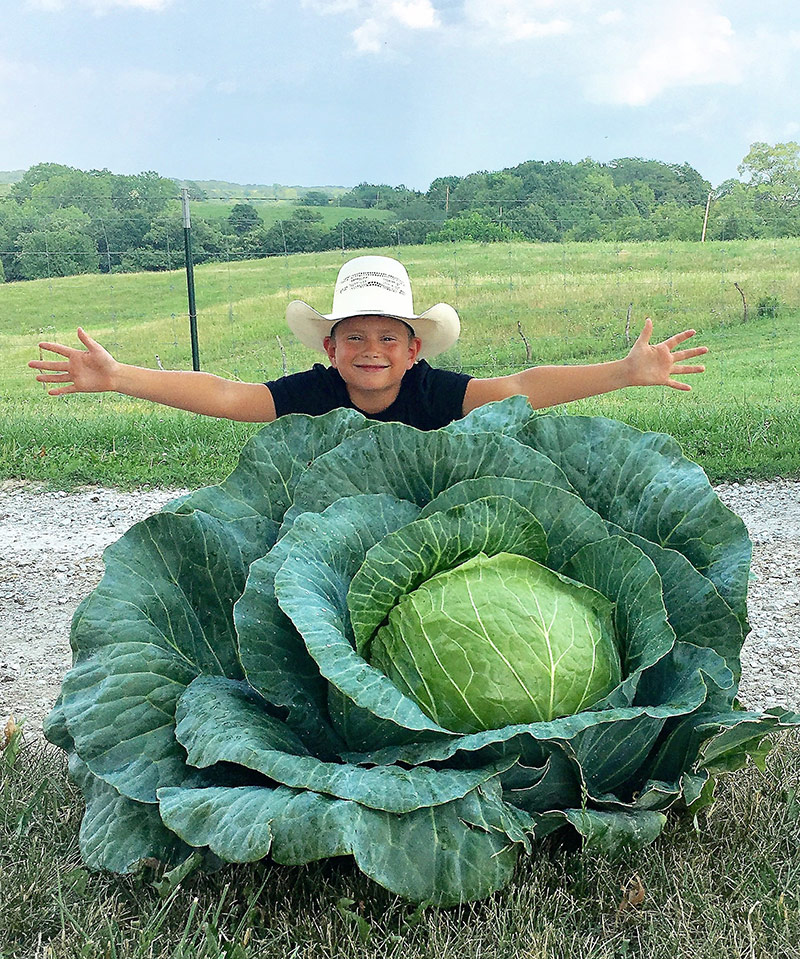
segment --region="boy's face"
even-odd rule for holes
[[[388,394],[395,391],[389,402],[395,398],[403,376],[413,365],[421,347],[421,339],[412,335],[408,326],[401,321],[392,318],[376,316],[360,316],[344,319],[337,324],[333,336],[326,337],[324,343],[331,365],[337,369],[347,385],[352,399],[359,405],[355,393]]]

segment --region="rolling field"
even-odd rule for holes
[[[796,268],[800,240],[725,243],[559,244],[444,244],[375,251],[399,256],[410,270],[418,312],[439,301],[453,303],[462,317],[462,340],[436,363],[483,376],[501,375],[533,364],[595,362],[625,355],[628,311],[632,338],[647,315],[652,315],[658,339],[688,327],[697,329],[696,342],[710,346],[705,375],[693,377],[691,394],[661,388],[631,389],[570,405],[568,411],[614,416],[638,427],[671,432],[714,479],[800,475],[800,388],[800,276]],[[26,365],[41,339],[75,344],[75,326],[82,325],[119,358],[142,366],[191,367],[184,275],[175,272],[84,276],[0,286],[0,330],[5,346],[0,361],[0,476],[38,478],[63,487],[94,481],[115,484],[196,485],[221,479],[232,468],[242,443],[257,427],[207,419],[110,394],[49,398]],[[261,381],[306,368],[318,358],[295,341],[284,325],[285,305],[298,297],[325,311],[330,308],[333,281],[345,254],[333,252],[227,263],[208,263],[195,268],[202,369],[228,377]],[[744,322],[742,290],[749,313]]]
[[[391,211],[379,209],[361,209],[350,207],[329,206],[325,207],[302,206],[283,200],[268,200],[255,198],[248,201],[258,213],[267,228],[282,219],[288,219],[297,210],[309,210],[322,215],[322,224],[328,228],[346,218],[362,217],[368,219],[387,219],[392,217]],[[205,218],[212,222],[225,220],[230,214],[232,208],[237,201],[232,200],[213,199],[200,202],[191,202],[191,213]]]

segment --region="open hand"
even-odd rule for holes
[[[626,358],[630,371],[631,385],[664,385],[681,390],[690,391],[692,386],[674,379],[674,375],[701,373],[705,371],[705,365],[678,365],[683,361],[708,353],[708,348],[703,346],[680,350],[674,350],[679,345],[696,334],[694,330],[688,330],[678,333],[655,345],[649,344],[653,329],[652,320],[648,317],[641,332]]]
[[[38,382],[59,384],[47,391],[51,396],[79,392],[100,392],[114,390],[113,380],[115,371],[118,365],[112,355],[86,333],[82,328],[78,328],[77,333],[79,339],[88,349],[84,350],[48,342],[39,343],[40,349],[59,354],[67,359],[60,361],[43,359],[30,361],[28,365],[34,369],[45,371],[36,376]]]

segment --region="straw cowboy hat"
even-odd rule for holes
[[[325,353],[324,341],[336,323],[348,317],[370,315],[391,317],[402,321],[411,326],[422,344],[418,358],[431,357],[442,353],[454,344],[459,337],[460,325],[457,312],[449,304],[439,303],[419,315],[414,313],[411,287],[407,271],[399,261],[389,257],[368,255],[354,258],[345,263],[339,271],[334,292],[332,314],[323,315],[302,300],[291,301],[287,307],[286,318],[289,328],[306,347]]]

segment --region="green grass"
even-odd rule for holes
[[[211,876],[192,875],[160,894],[152,868],[130,878],[89,872],[81,862],[76,838],[83,807],[78,793],[67,780],[61,754],[30,743],[13,756],[0,753],[0,959],[112,959],[184,957],[352,959],[473,959],[735,959],[797,959],[800,932],[800,737],[788,734],[768,758],[766,772],[750,767],[720,781],[717,804],[695,822],[672,813],[664,834],[649,848],[611,860],[549,843],[522,859],[512,886],[484,902],[443,911],[417,910],[368,881],[347,858],[304,867],[283,867],[265,862],[249,866],[230,866]],[[645,891],[642,904],[620,909],[624,890],[639,879]]]
[[[647,314],[652,315],[659,339],[688,326],[698,330],[697,341],[710,347],[705,375],[693,377],[690,394],[660,388],[631,389],[570,405],[569,411],[610,415],[641,428],[671,432],[713,480],[800,476],[800,445],[791,439],[800,433],[800,272],[796,271],[800,240],[715,243],[429,245],[381,251],[400,256],[410,270],[418,310],[443,300],[457,306],[464,329],[459,344],[436,362],[483,376],[501,375],[527,366],[523,333],[530,343],[531,363],[583,363],[620,357],[627,349],[625,330],[629,307],[633,336]],[[181,272],[76,277],[0,285],[0,330],[4,344],[0,364],[0,476],[36,479],[65,488],[90,481],[130,487],[142,484],[192,486],[221,479],[235,465],[239,448],[255,427],[218,422],[116,396],[49,398],[26,365],[41,338],[75,344],[75,327],[82,324],[119,358],[145,366],[190,367],[185,279]],[[202,368],[233,378],[261,381],[306,368],[319,357],[301,346],[284,327],[286,302],[299,297],[327,311],[337,270],[349,253],[331,252],[234,263],[207,263],[196,268]],[[758,303],[776,297],[778,312],[758,315]],[[746,292],[749,310],[747,324],[734,281]]]
[[[322,214],[322,225],[328,227],[336,224],[346,218],[362,217],[368,219],[387,219],[393,216],[392,211],[377,209],[362,209],[350,207],[339,207],[334,205],[323,207],[307,207],[283,200],[276,201],[253,199],[251,202],[267,228],[280,220],[290,218],[293,213],[299,209],[309,210]],[[235,203],[244,201],[230,201],[218,199],[192,203],[191,212],[213,222],[227,219]]]

